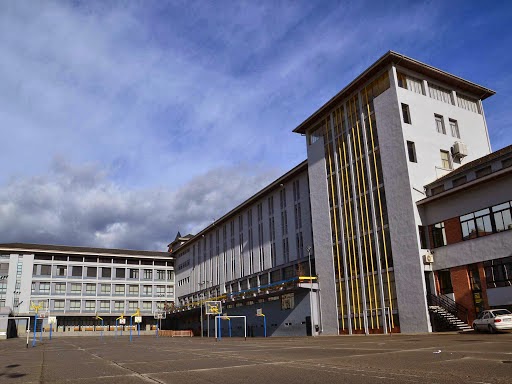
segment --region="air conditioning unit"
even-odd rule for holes
[[[434,256],[429,250],[424,256],[424,263],[427,264],[432,264],[434,261]]]
[[[462,142],[458,141],[456,142],[455,142],[451,149],[452,155],[455,158],[461,159],[468,155],[467,146]]]

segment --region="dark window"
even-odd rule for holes
[[[456,138],[460,138],[460,135],[457,121],[453,119],[449,119],[449,123],[451,130],[452,136]]]
[[[445,190],[444,185],[444,184],[437,186],[431,189],[431,195],[435,195],[440,193],[444,191]]]
[[[427,233],[426,227],[419,225],[418,228],[420,241],[420,245],[422,249],[426,249],[428,248]]]
[[[453,187],[457,187],[466,183],[467,182],[467,178],[466,175],[463,176],[453,180],[452,185],[453,183]]]
[[[493,217],[495,224],[496,231],[499,232],[512,229],[512,218],[511,205],[510,201],[505,203],[501,204],[492,207]]]
[[[407,146],[409,161],[412,162],[417,162],[415,150],[415,146],[414,142],[408,141],[407,142]]]
[[[410,107],[406,104],[402,103],[401,105],[403,118],[404,123],[411,124],[411,118],[409,108]]]
[[[443,294],[448,294],[453,293],[453,289],[451,280],[450,271],[448,270],[442,270],[438,272],[438,278],[440,289],[440,293]]]
[[[492,172],[491,167],[492,166],[487,166],[487,167],[480,169],[475,172],[476,176],[476,178],[480,178],[490,174]]]
[[[433,244],[434,248],[444,246],[446,245],[446,236],[444,222],[439,223],[435,224],[432,227],[432,232]]]
[[[512,257],[507,257],[505,258],[497,259],[488,261],[484,261],[485,272],[487,288],[491,288],[512,286]]]
[[[435,117],[436,129],[438,133],[446,134],[446,132],[444,124],[444,120],[443,116],[435,114]]]
[[[101,274],[102,273],[101,277],[106,278],[110,278],[111,276],[111,268],[104,267],[103,266]]]
[[[45,276],[50,276],[51,274],[51,266],[49,265],[41,265],[41,271],[40,275]]]
[[[72,276],[77,277],[81,277],[82,275],[82,266],[73,266],[72,269]]]
[[[504,168],[511,167],[512,165],[512,157],[507,159],[502,160],[502,167]]]
[[[97,275],[97,268],[95,267],[87,267],[87,277],[96,277]]]
[[[56,276],[66,276],[67,274],[67,266],[57,266],[56,269]]]
[[[123,268],[116,268],[116,278],[125,278],[125,269]]]
[[[489,208],[487,208],[476,212],[461,216],[460,218],[461,228],[462,228],[463,240],[474,239],[472,238],[481,237],[493,233],[493,227]]]

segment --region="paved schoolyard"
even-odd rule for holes
[[[204,338],[169,338],[149,336],[134,337],[132,344],[127,337],[60,337],[38,343],[36,347],[25,349],[25,339],[0,340],[0,383],[128,383],[238,383],[278,384],[286,383],[512,383],[512,332],[498,335],[470,333],[463,334],[449,334],[299,338],[235,339],[224,338],[219,342]]]

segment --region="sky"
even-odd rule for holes
[[[393,50],[496,91],[496,95],[483,102],[493,150],[512,144],[510,104],[512,100],[512,34],[509,27],[512,2],[450,1],[156,1],[6,1],[0,2],[0,216],[0,243],[16,242],[156,250],[164,250],[177,233],[196,233],[306,158],[305,138],[291,131],[388,50]]]

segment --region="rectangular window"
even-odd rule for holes
[[[502,160],[502,168],[507,168],[512,166],[512,157],[507,159]]]
[[[427,227],[419,225],[418,227],[420,242],[420,247],[423,249],[428,249],[427,232]]]
[[[82,289],[82,284],[78,283],[72,283],[70,292],[73,294],[77,294],[81,293]]]
[[[125,270],[126,272],[125,268],[116,268],[116,278],[125,278]]]
[[[131,311],[136,311],[138,307],[138,302],[136,301],[129,301],[128,305],[128,309]]]
[[[110,301],[100,301],[100,310],[103,311],[110,311]]]
[[[432,227],[432,235],[434,249],[435,248],[447,245],[446,244],[446,236],[444,222],[439,223],[435,224]]]
[[[73,311],[79,311],[81,308],[81,301],[79,300],[70,300],[70,310]]]
[[[142,304],[142,310],[147,311],[151,311],[152,309],[152,303],[149,301],[144,301]]]
[[[480,178],[490,174],[492,173],[492,169],[491,166],[487,166],[487,167],[482,168],[478,170],[475,172],[476,178]]]
[[[90,312],[92,312],[96,310],[96,308],[95,301],[91,300],[86,300],[85,303],[85,311]]]
[[[64,300],[54,300],[54,310],[63,310],[64,308],[64,304],[65,304]]]
[[[484,265],[486,278],[486,282],[487,288],[506,287],[512,287],[512,256],[488,261],[484,261]]]
[[[143,289],[142,294],[145,296],[151,296],[152,294],[152,286],[148,285],[144,285],[146,286],[143,286]]]
[[[453,137],[458,138],[460,138],[460,134],[458,125],[457,121],[453,119],[449,119],[449,124],[451,129],[451,133]]]
[[[452,183],[453,187],[457,187],[466,183],[467,182],[467,178],[466,175],[463,176],[453,180]]]
[[[130,285],[129,288],[129,295],[134,296],[138,296],[139,294],[139,286],[135,285]]]
[[[404,74],[399,72],[397,72],[398,83],[399,87],[412,91],[419,94],[424,94],[422,80]]]
[[[443,116],[435,114],[435,120],[436,128],[437,132],[442,134],[446,134],[446,132],[444,124],[444,120]]]
[[[96,277],[97,275],[97,268],[95,267],[87,267],[87,277]]]
[[[165,286],[156,286],[156,292],[157,296],[161,296],[165,295]]]
[[[39,293],[42,294],[49,294],[50,292],[50,283],[48,282],[41,282],[39,285]]]
[[[429,89],[429,94],[431,98],[444,102],[448,104],[453,104],[451,91],[445,88],[429,83],[428,87]]]
[[[144,279],[149,280],[153,279],[152,278],[152,270],[150,269],[144,269],[144,275],[143,273]]]
[[[460,218],[463,240],[467,240],[472,239],[484,236],[493,233],[492,224],[492,219],[490,213],[490,209],[488,208],[476,212],[461,216]]]
[[[66,289],[66,284],[64,283],[55,283],[55,293],[57,294],[61,294],[65,293]]]
[[[89,295],[95,295],[96,293],[96,285],[94,284],[86,284],[86,294]]]
[[[165,280],[166,276],[165,270],[156,270],[157,274],[156,279],[159,280]]]
[[[72,276],[75,277],[82,277],[82,266],[73,266],[72,269]]]
[[[466,97],[459,94],[457,94],[457,105],[462,108],[472,112],[479,113],[477,101],[471,99]]]
[[[402,103],[401,106],[403,118],[404,123],[409,124],[411,124],[411,119],[409,107],[407,104]]]
[[[125,287],[126,286],[117,284],[116,286],[115,284],[115,294],[118,295],[124,295],[125,293]]]
[[[444,295],[445,294],[449,294],[453,293],[452,283],[451,280],[450,271],[448,270],[441,270],[439,271],[438,272],[438,278],[440,289],[440,293]]]
[[[50,276],[51,274],[51,266],[49,265],[41,265],[41,271],[40,275],[43,276]]]
[[[172,270],[167,270],[167,280],[168,280],[172,281],[174,278],[174,271]]]
[[[415,150],[415,146],[414,142],[408,141],[407,142],[407,149],[408,153],[409,161],[412,162],[416,163],[417,162]]]
[[[451,166],[450,155],[448,151],[440,150],[441,163],[441,167],[445,169],[451,169]]]
[[[105,295],[109,295],[111,292],[111,285],[109,284],[101,284],[100,286],[100,290],[101,294]]]
[[[66,276],[67,274],[67,266],[62,266],[58,265],[60,266],[56,266],[55,275],[56,276]]]
[[[132,279],[138,279],[139,277],[139,270],[137,269],[130,269],[129,272],[129,278]]]
[[[114,307],[115,311],[119,312],[123,312],[125,310],[125,306],[124,301],[115,301],[114,303]]]
[[[492,208],[495,223],[496,231],[499,232],[512,229],[512,220],[511,203],[507,201],[506,203],[500,204],[493,207]]]
[[[101,277],[104,278],[111,278],[111,268],[107,267],[102,267]]]

